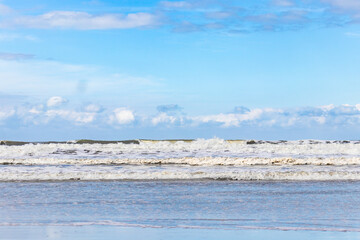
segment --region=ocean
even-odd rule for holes
[[[32,143],[4,141],[0,142],[0,239],[112,239],[120,237],[127,239],[275,239],[283,238],[300,239],[360,239],[360,141],[324,141],[312,140],[288,141],[223,140],[215,138],[191,140],[169,140],[95,141],[85,140],[62,142]]]

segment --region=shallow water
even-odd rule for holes
[[[251,230],[240,230],[203,229],[165,228],[145,228],[104,226],[94,225],[92,226],[83,226],[79,227],[65,226],[26,226],[0,227],[0,239],[5,240],[32,240],[59,239],[96,240],[100,239],[105,240],[119,239],[140,240],[148,239],[149,240],[182,240],[186,239],[193,240],[217,240],[221,239],[234,240],[242,239],[261,240],[265,239],[270,240],[288,239],[295,240],[355,240],[360,239],[360,234],[356,232],[332,232],[310,231],[290,231],[249,229]]]
[[[55,226],[59,227],[82,226],[105,226],[149,228],[211,229],[232,230],[247,230],[251,229],[266,230],[294,230],[348,232],[360,232],[360,182],[345,181],[309,182],[259,182],[225,181],[111,181],[107,182],[52,182],[0,183],[0,227],[20,227],[35,226],[40,227]]]
[[[199,140],[190,141],[147,141],[107,143],[78,143],[6,144],[0,146],[0,239],[113,239],[119,236],[129,239],[237,239],[240,235],[247,239],[360,239],[360,144],[356,141],[280,141],[276,142],[252,141],[228,141],[220,139]]]

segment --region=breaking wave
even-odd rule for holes
[[[241,180],[245,181],[252,180],[264,181],[283,180],[295,181],[298,180],[307,181],[314,180],[318,181],[341,180],[360,180],[360,166],[344,167],[296,166],[290,167],[275,166],[269,167],[189,167],[169,166],[156,167],[150,166],[87,166],[68,166],[33,166],[29,167],[23,166],[2,166],[0,169],[1,173],[0,177],[0,181],[64,181],[77,180],[86,181],[109,180],[203,180],[207,179],[214,180]]]
[[[0,181],[95,180],[169,180],[173,179],[258,180],[360,180],[360,141],[318,141],[314,140],[284,141],[225,140],[214,138],[215,139],[179,140],[165,140],[161,141],[153,140],[105,141],[81,140],[76,141],[36,143],[0,141]]]

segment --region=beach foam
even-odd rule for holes
[[[300,166],[284,167],[280,166],[262,167],[197,167],[165,166],[160,167],[146,166],[124,166],[120,167],[116,166],[33,166],[29,167],[23,166],[2,166],[1,169],[0,181],[58,181],[81,180],[86,181],[109,180],[191,180],[193,179],[232,180],[308,180],[326,181],[328,180],[360,180],[360,166],[350,167]]]
[[[124,158],[135,159],[133,158],[147,159],[152,158],[156,159],[171,158],[198,157],[230,157],[245,158],[249,157],[272,158],[280,158],[284,157],[289,158],[336,158],[340,157],[347,158],[360,158],[360,145],[358,141],[315,141],[313,140],[268,142],[260,141],[229,140],[215,139],[206,140],[202,139],[191,141],[166,141],[140,140],[139,144],[117,143],[112,143],[104,144],[100,143],[84,144],[79,144],[74,141],[67,143],[50,143],[42,144],[38,143],[34,144],[29,143],[24,145],[0,145],[0,159],[20,159],[43,158],[78,158],[111,158],[115,159]]]
[[[360,180],[360,145],[358,141],[317,141],[313,140],[291,141],[281,141],[225,140],[216,138],[212,139],[154,141],[156,140],[137,140],[122,142],[71,141],[66,143],[32,143],[0,146],[0,168],[1,172],[0,181],[94,180],[145,180],[168,179],[218,179],[243,180]]]

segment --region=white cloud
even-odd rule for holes
[[[124,29],[146,27],[157,25],[159,20],[156,15],[149,13],[130,13],[126,15],[120,14],[113,14],[93,15],[86,12],[64,11],[53,11],[41,15],[33,16],[24,16],[16,17],[6,22],[3,22],[3,26],[18,26],[30,28],[51,29],[51,28],[68,29],[93,30],[96,29]]]
[[[335,108],[335,105],[333,104],[328,104],[330,105],[325,105],[318,107],[321,109],[325,111],[329,111]]]
[[[102,111],[103,108],[101,106],[94,104],[88,104],[90,105],[86,105],[84,108],[85,111],[88,112],[98,112]]]
[[[61,105],[65,103],[67,103],[67,99],[63,98],[59,96],[54,96],[50,98],[49,98],[47,102],[47,106],[50,107],[56,107]]]
[[[53,119],[59,117],[66,120],[73,122],[77,124],[87,124],[93,122],[95,118],[96,113],[80,112],[78,112],[70,110],[65,110],[59,109],[61,110],[49,110],[45,112],[45,116],[49,118],[49,119]]]
[[[191,4],[185,1],[164,1],[160,2],[161,5],[166,8],[186,8],[191,7]]]
[[[346,104],[342,104],[344,105],[337,106],[329,110],[328,111],[329,114],[336,115],[336,116],[343,115],[356,115],[360,114],[360,112],[356,105],[354,106]]]
[[[273,0],[273,4],[278,6],[287,7],[293,6],[295,4],[291,1],[287,0]]]
[[[340,22],[340,23],[344,22],[342,21],[341,20],[348,19],[348,24],[356,23],[360,23],[360,1],[358,0],[322,0],[322,2],[326,3],[330,6],[329,10],[336,16],[340,17]],[[357,37],[356,34],[351,33],[346,35],[353,37]]]
[[[3,60],[9,60],[7,61],[16,60],[23,60],[30,59],[34,57],[35,56],[30,54],[14,53],[0,52],[0,59]]]
[[[349,37],[359,38],[360,37],[360,33],[352,32],[346,32],[345,35]]]
[[[44,108],[44,107],[43,105],[40,105],[32,107],[29,111],[29,113],[36,115],[38,115],[42,113]]]
[[[168,123],[173,124],[178,119],[174,116],[172,116],[165,114],[167,113],[160,113],[159,115],[151,119],[151,121],[153,125],[157,125],[161,123]]]
[[[314,117],[315,121],[316,121],[320,124],[324,124],[326,122],[326,118],[323,116],[319,117]]]
[[[360,1],[358,0],[322,0],[323,2],[328,3],[337,8],[340,9],[349,11],[360,10]]]
[[[8,110],[3,109],[5,110],[0,110],[0,121],[3,120],[4,120],[12,116],[16,113],[14,109],[6,109]]]
[[[2,15],[6,15],[12,13],[13,11],[11,8],[5,5],[0,3],[0,16]]]
[[[82,11],[51,11],[36,15],[22,15],[19,13],[12,14],[16,12],[4,4],[0,4],[0,16],[3,16],[0,22],[0,28],[16,28],[57,29],[74,29],[83,30],[106,29],[122,29],[156,27],[165,24],[170,25],[175,32],[189,32],[225,29],[232,33],[241,32],[250,32],[262,30],[270,31],[289,30],[294,30],[314,25],[321,26],[331,26],[344,23],[344,17],[348,17],[349,12],[353,20],[346,23],[359,22],[360,16],[360,4],[359,0],[331,0],[309,1],[277,0],[272,0],[258,6],[255,5],[251,7],[236,2],[223,4],[221,1],[160,1],[158,5],[144,8],[136,7],[130,8],[136,12],[125,14],[112,13],[94,14]],[[98,1],[89,1],[88,5],[96,6]],[[243,28],[239,28],[239,22],[242,22]],[[173,14],[174,11],[180,12],[183,14]],[[166,21],[161,21],[164,14]],[[278,7],[284,7],[289,11],[285,12],[283,8]],[[216,22],[212,22],[215,18]],[[13,37],[5,37],[8,39]]]
[[[109,117],[111,122],[115,122],[119,124],[128,124],[132,123],[135,119],[135,117],[132,111],[125,108],[118,108],[113,111],[113,115]]]
[[[22,40],[34,41],[38,40],[38,38],[34,36],[30,35],[25,35],[14,33],[0,33],[0,41],[5,41]]]
[[[130,8],[136,12],[124,14],[112,13],[94,14],[82,11],[51,11],[36,15],[22,15],[3,4],[0,4],[0,16],[3,15],[0,24],[0,28],[18,28],[53,29],[75,29],[80,30],[123,29],[156,27],[165,24],[169,24],[174,32],[189,32],[225,29],[232,33],[241,32],[250,32],[262,30],[269,31],[290,30],[294,30],[313,25],[324,26],[330,26],[338,21],[343,24],[345,14],[351,13],[353,19],[347,23],[359,22],[360,16],[360,2],[357,0],[330,0],[310,1],[311,4],[306,1],[280,0],[275,0],[269,1],[261,7],[249,7],[236,2],[223,4],[221,1],[160,1],[158,5],[144,8],[136,7]],[[90,1],[86,5],[93,6],[98,5],[97,1]],[[285,7],[288,11],[283,10],[279,11],[279,7]],[[239,29],[239,20],[244,27]],[[173,14],[174,11],[181,12],[181,14]],[[91,2],[97,3],[92,5]],[[163,21],[163,16],[166,21]]]
[[[175,128],[180,127],[184,129],[193,129],[205,127],[209,127],[214,129],[221,128],[256,128],[261,127],[278,129],[281,128],[287,129],[296,128],[312,129],[319,126],[326,127],[357,127],[360,123],[360,104],[352,105],[345,104],[341,105],[334,105],[288,109],[276,109],[272,108],[252,109],[248,111],[243,111],[231,113],[222,113],[210,115],[194,115],[190,116],[182,115],[172,115],[165,112],[160,112],[154,116],[139,113],[135,116],[134,112],[126,108],[117,108],[112,111],[103,108],[95,104],[90,104],[83,107],[70,104],[65,107],[56,104],[62,102],[62,98],[54,103],[58,108],[47,109],[44,105],[34,105],[32,106],[20,104],[11,108],[0,110],[0,121],[2,125],[7,124],[13,128],[17,126],[25,126],[30,124],[42,125],[50,127],[63,122],[72,125],[96,126],[101,127],[106,126],[115,128],[121,125],[127,126],[136,122],[136,127],[155,128],[164,125],[169,128]],[[137,118],[142,121],[136,121]]]
[[[215,115],[201,116],[194,117],[192,118],[195,122],[212,123],[210,122],[218,123],[222,124],[223,127],[239,126],[242,122],[251,121],[258,120],[256,119],[261,119],[262,116],[270,114],[276,114],[281,113],[281,110],[275,109],[268,108],[264,109],[255,109],[241,113],[231,113],[225,114],[223,113]]]
[[[234,126],[238,126],[239,124],[239,118],[240,114],[216,114],[218,115],[201,116],[197,117],[193,117],[193,120],[197,121],[195,122],[206,123],[211,122],[222,123],[224,127]]]

